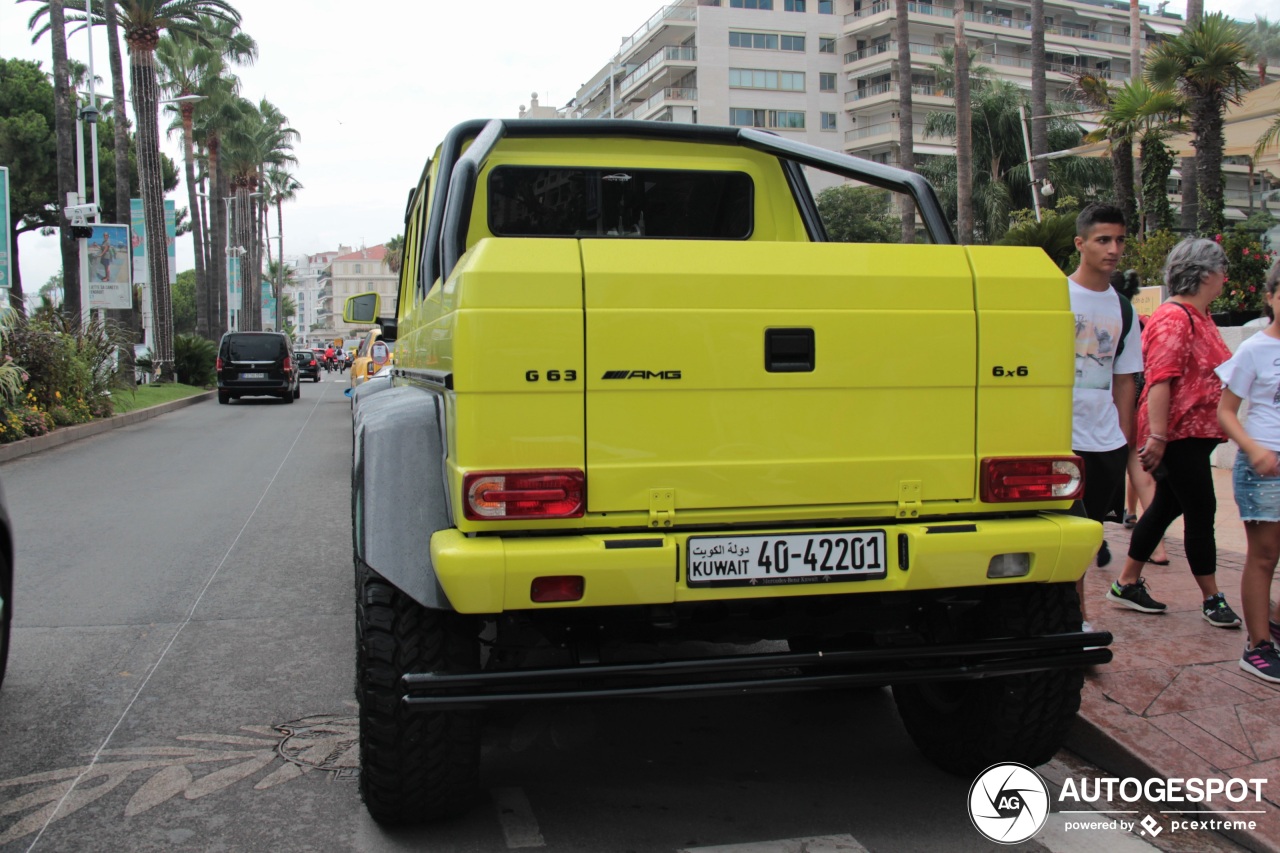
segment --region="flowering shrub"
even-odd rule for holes
[[[1228,264],[1227,280],[1222,293],[1210,306],[1210,312],[1240,311],[1259,314],[1263,311],[1264,295],[1263,290],[1265,279],[1275,253],[1268,251],[1254,234],[1237,226],[1232,231],[1216,235],[1214,239],[1221,244],[1227,256]]]
[[[111,417],[114,413],[114,406],[111,396],[100,395],[91,399],[87,404],[88,411],[91,418],[102,418]]]

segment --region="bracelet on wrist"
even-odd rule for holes
[[[1152,434],[1148,436],[1148,441],[1155,440],[1163,443],[1167,443],[1167,439],[1165,436]]]

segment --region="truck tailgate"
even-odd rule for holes
[[[970,264],[962,247],[750,242],[583,240],[588,512],[646,511],[655,490],[673,491],[673,509],[776,508],[896,503],[917,486],[920,501],[973,500],[975,483],[975,391],[977,335]]]

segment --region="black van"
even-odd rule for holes
[[[220,342],[216,366],[219,403],[226,404],[233,398],[245,396],[275,396],[290,404],[300,396],[299,372],[292,356],[291,341],[285,334],[274,332],[233,332],[225,333]]]

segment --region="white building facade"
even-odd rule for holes
[[[952,94],[935,73],[943,49],[954,45],[954,2],[909,2],[911,67],[906,75],[898,70],[895,4],[889,0],[680,0],[659,10],[622,43],[609,64],[599,69],[560,113],[565,118],[621,118],[759,127],[799,141],[881,162],[898,164],[898,86],[912,86],[915,153],[920,156],[955,154],[952,139],[923,135],[928,112],[955,110]],[[1130,73],[1129,5],[1119,0],[1045,0],[1048,100],[1062,100],[1074,76],[1085,71],[1122,83]],[[1030,89],[1030,0],[955,0],[964,3],[967,42],[994,77]],[[1182,31],[1182,18],[1167,13],[1151,14],[1145,5],[1141,7],[1141,48]]]

